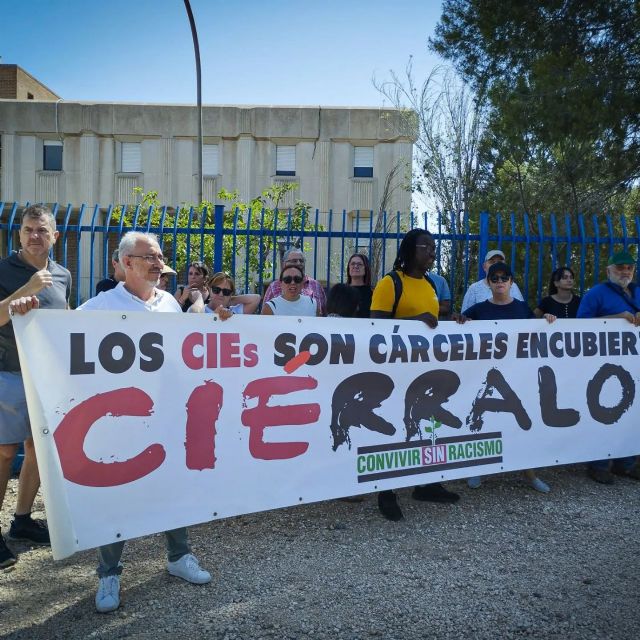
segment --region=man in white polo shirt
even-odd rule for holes
[[[467,291],[464,296],[461,308],[462,313],[474,305],[488,300],[493,296],[485,277],[469,286]],[[505,254],[500,250],[491,250],[486,254],[483,269],[486,274],[492,264],[499,262],[506,262]],[[523,297],[517,284],[513,281],[509,292],[511,297],[522,301]]]
[[[79,307],[79,311],[102,310],[165,312],[181,313],[180,306],[171,294],[156,288],[165,262],[155,235],[138,232],[129,232],[123,236],[119,246],[119,261],[125,273],[125,281],[118,283],[116,287],[89,300]],[[122,570],[120,560],[124,545],[123,541],[99,547],[98,552],[99,561],[98,574],[100,579],[96,600],[96,607],[99,612],[110,612],[119,607],[119,576]],[[167,568],[170,574],[196,584],[204,584],[211,580],[210,574],[201,568],[189,546],[186,527],[166,531],[168,561]],[[192,304],[193,311],[202,311],[203,302]]]

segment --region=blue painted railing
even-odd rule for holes
[[[576,272],[580,293],[602,279],[607,258],[616,251],[632,248],[636,253],[640,242],[640,216],[568,214],[498,214],[482,213],[412,214],[361,212],[303,212],[301,229],[294,228],[291,211],[280,211],[274,228],[264,228],[264,209],[257,224],[255,212],[247,212],[244,219],[239,211],[225,217],[224,206],[216,206],[209,224],[192,208],[188,211],[187,224],[179,227],[175,211],[162,206],[156,224],[151,224],[153,208],[129,207],[129,226],[124,216],[114,217],[115,207],[52,205],[60,234],[55,250],[55,258],[73,272],[75,306],[94,293],[96,282],[110,272],[110,254],[124,232],[133,228],[158,234],[169,264],[179,272],[178,281],[183,282],[185,267],[179,262],[178,250],[181,246],[191,259],[204,261],[218,271],[225,267],[236,280],[237,290],[260,291],[277,275],[279,252],[291,246],[304,246],[308,256],[307,272],[328,286],[345,280],[347,260],[356,247],[371,256],[377,246],[378,273],[386,273],[392,266],[400,241],[408,228],[427,227],[435,237],[438,250],[434,270],[447,277],[456,307],[470,283],[483,276],[482,258],[489,249],[498,248],[503,250],[526,299],[533,305],[546,293],[550,271],[567,264]],[[0,252],[3,257],[17,246],[18,219],[24,205],[0,203]],[[250,253],[243,249],[252,241],[260,267],[268,264],[268,270],[251,268]],[[212,248],[212,256],[205,250],[205,237]],[[375,232],[374,221],[379,218],[379,229],[387,230]],[[360,219],[367,221],[363,232]]]

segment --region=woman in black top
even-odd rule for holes
[[[580,305],[581,297],[574,294],[572,290],[574,286],[575,276],[572,270],[567,267],[560,267],[553,272],[551,276],[548,291],[549,295],[541,300],[538,306],[534,311],[536,317],[541,318],[546,313],[551,314],[559,318],[576,318],[579,305]]]
[[[204,262],[193,262],[189,267],[187,276],[188,280],[187,285],[180,285],[174,295],[175,299],[180,305],[183,312],[187,311],[198,297],[202,297],[205,307],[209,301],[209,290],[206,283],[209,276],[209,270],[207,266]]]
[[[360,301],[356,317],[365,318],[369,318],[372,297],[371,276],[369,262],[366,256],[360,253],[353,253],[349,259],[347,265],[347,284],[352,286],[357,290],[360,297]]]

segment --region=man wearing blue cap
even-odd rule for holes
[[[624,318],[635,326],[640,326],[640,287],[633,282],[635,269],[635,260],[627,251],[621,251],[612,255],[608,262],[607,271],[608,280],[593,287],[582,298],[577,314],[577,318]],[[602,460],[589,463],[587,470],[588,476],[594,481],[605,484],[613,484],[615,475],[640,480],[640,470],[636,463],[636,458],[632,456],[614,460],[609,470],[609,460]]]

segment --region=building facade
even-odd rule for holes
[[[0,198],[4,201],[36,201],[81,204],[134,203],[133,187],[141,187],[144,191],[157,190],[162,202],[171,205],[197,201],[197,110],[193,106],[0,100],[1,171]],[[237,190],[246,202],[274,183],[293,182],[300,185],[285,204],[289,206],[298,198],[321,212],[378,208],[386,177],[395,165],[403,165],[403,175],[410,171],[414,134],[401,135],[403,114],[392,109],[308,107],[238,106],[208,106],[203,108],[204,154],[204,199],[216,204],[219,189]],[[411,193],[405,188],[396,188],[385,204],[388,211],[409,211]]]

